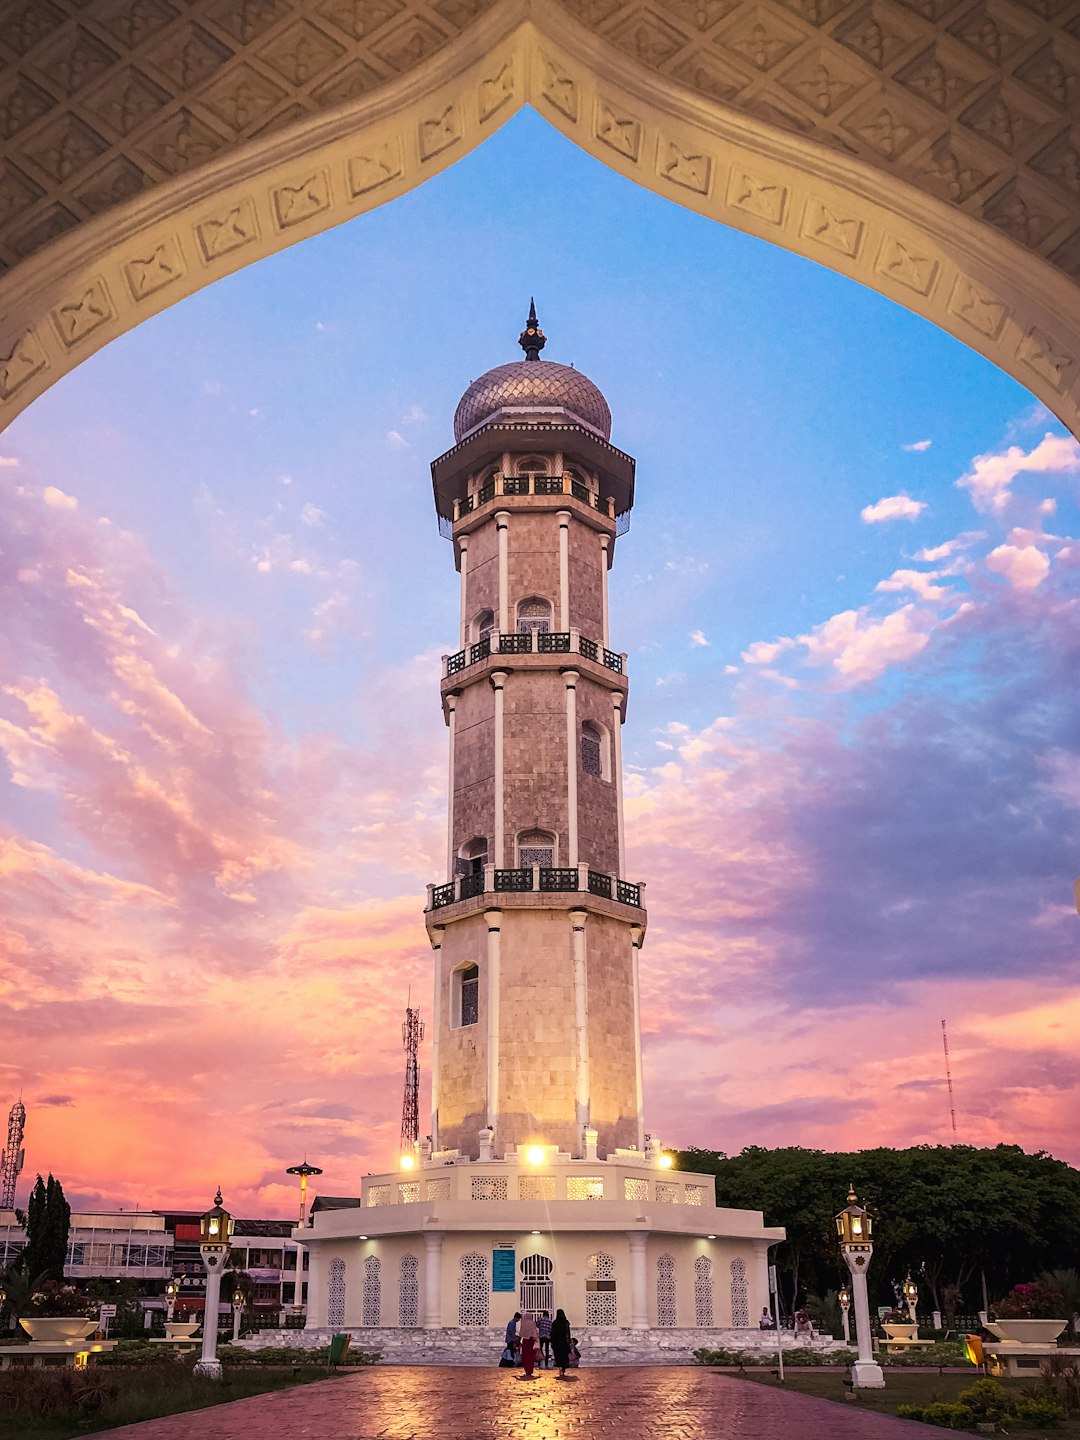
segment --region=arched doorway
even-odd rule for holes
[[[519,1265],[519,1306],[523,1313],[539,1314],[544,1311],[553,1314],[554,1306],[553,1262],[546,1256],[538,1254],[524,1256]]]

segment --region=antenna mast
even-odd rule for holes
[[[946,1018],[943,1017],[941,1021],[942,1035],[949,1106],[953,1142],[956,1143],[957,1135],[957,1125],[954,1101],[954,1095],[950,1061]]]
[[[21,1098],[11,1108],[8,1119],[7,1142],[0,1158],[0,1209],[14,1209],[17,1183],[24,1163],[25,1153],[23,1145],[26,1115],[26,1110]]]
[[[402,1026],[403,1047],[406,1055],[405,1082],[400,1141],[400,1155],[409,1157],[414,1153],[419,1137],[419,1065],[418,1056],[419,1046],[424,1036],[424,1026],[421,1020],[419,1007],[414,1008],[407,1004],[406,1018]]]

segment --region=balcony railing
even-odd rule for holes
[[[569,475],[546,476],[542,475],[496,476],[488,480],[476,491],[456,501],[453,519],[457,521],[475,510],[501,496],[519,496],[531,494],[540,496],[569,495],[580,503],[617,522],[625,520],[621,533],[628,528],[629,512],[615,516],[613,501],[596,493]]]
[[[625,670],[625,657],[572,630],[567,632],[534,631],[522,632],[493,632],[445,659],[444,678],[449,678],[494,655],[553,654],[577,654],[586,659],[602,665],[621,676]]]
[[[582,892],[637,908],[642,906],[643,884],[627,882],[609,873],[596,871],[584,864],[576,866],[559,867],[532,866],[505,868],[486,865],[480,870],[459,876],[446,884],[429,886],[429,910],[440,909],[457,902],[490,894],[525,893],[569,894]]]

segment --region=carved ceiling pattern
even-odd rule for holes
[[[579,21],[650,68],[734,109],[855,156],[995,226],[1012,239],[1080,279],[1080,7],[1069,0],[697,0],[558,0]]]
[[[8,0],[0,0],[0,426],[99,346],[216,278],[396,197],[468,152],[527,102],[610,167],[692,209],[813,258],[903,303],[996,361],[1080,433],[1080,11],[1077,0]]]

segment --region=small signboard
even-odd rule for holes
[[[494,1249],[492,1257],[493,1292],[505,1292],[514,1293],[516,1289],[516,1250],[512,1248],[501,1248]]]
[[[115,1318],[118,1308],[117,1303],[102,1303],[99,1309],[99,1320],[110,1319]]]
[[[777,1270],[775,1265],[770,1265],[768,1270],[769,1284],[769,1292],[773,1295],[777,1295]]]

